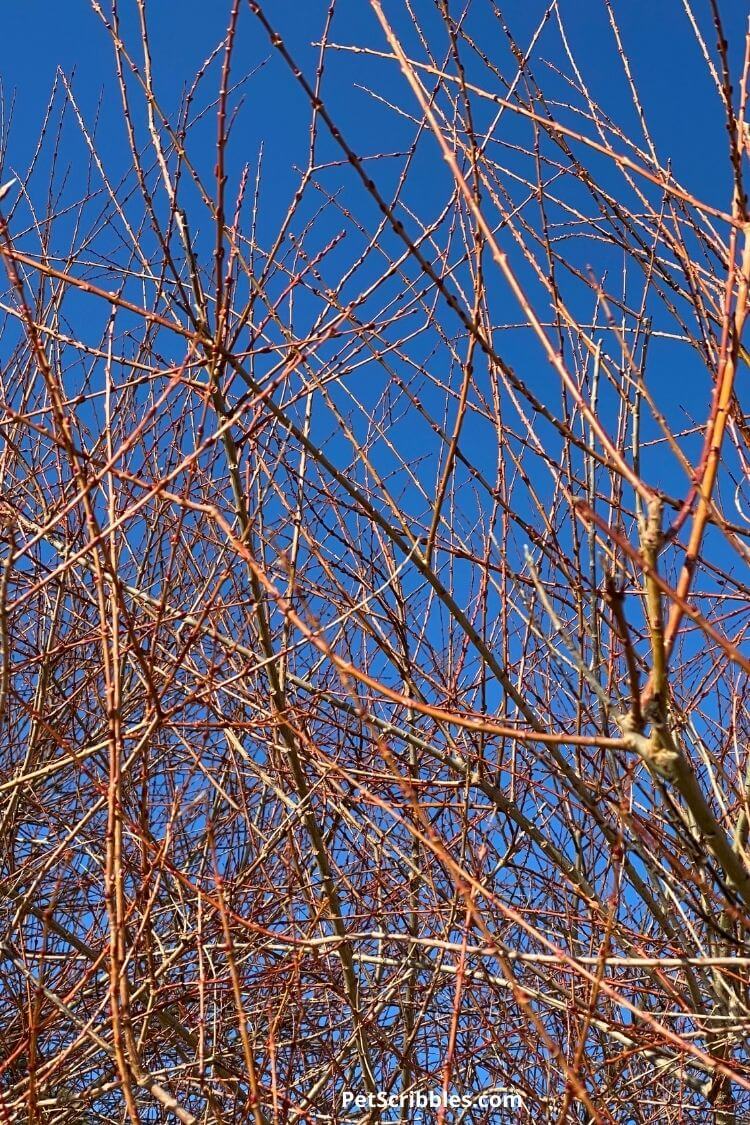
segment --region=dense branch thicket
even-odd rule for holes
[[[602,17],[617,107],[597,103],[563,3],[529,3],[522,19],[491,0],[347,0],[347,4],[228,1],[219,42],[175,97],[174,67],[145,0],[93,2],[78,18],[111,56],[111,81],[98,108],[88,99],[84,74],[58,72],[30,165],[18,169],[12,121],[2,129],[0,660],[0,1119],[3,1123],[460,1121],[737,1124],[750,1118],[750,785],[747,630],[750,436],[743,334],[750,278],[744,30],[733,42],[716,3],[672,5],[687,43],[683,82],[705,88],[719,137],[714,198],[706,201],[654,137],[631,43],[610,0],[586,6]],[[345,1096],[434,1090],[477,1099],[462,1110],[361,1108]]]

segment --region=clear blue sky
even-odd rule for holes
[[[628,0],[614,5],[661,156],[672,156],[677,174],[699,193],[725,203],[726,186],[715,182],[715,158],[725,155],[724,138],[715,125],[718,106],[679,0]],[[92,110],[101,91],[112,92],[111,50],[103,30],[87,0],[2,0],[2,53],[0,67],[6,101],[15,93],[17,98],[7,162],[21,169],[29,155],[57,67],[75,75],[75,90],[85,106]],[[159,91],[168,105],[224,32],[229,5],[218,0],[159,0],[148,5]],[[561,5],[579,58],[585,58],[585,75],[593,94],[627,125],[631,111],[621,73],[612,64],[612,41],[603,4],[568,0]],[[298,97],[292,78],[276,60],[254,88],[258,97],[251,115],[268,148],[293,141]],[[314,66],[315,53],[310,43],[318,37],[328,5],[327,0],[268,0],[264,8],[303,64]],[[334,24],[334,39],[384,46],[382,35],[366,0],[339,2]],[[242,12],[242,30],[236,73],[253,67],[272,53],[248,8]],[[523,44],[547,6],[542,0],[507,4],[506,16],[518,40]],[[720,6],[732,42],[741,46],[747,13],[743,3],[726,1]],[[367,97],[362,94],[337,102],[337,114],[354,127],[371,108]],[[361,63],[338,60],[342,81],[350,81],[363,71]],[[133,19],[135,3],[121,4],[123,28]],[[384,6],[398,26],[403,8],[400,2]],[[488,43],[498,40],[497,24],[487,24]],[[416,6],[427,13],[434,5],[423,0]],[[713,48],[714,34],[706,19],[707,38]]]
[[[88,0],[2,0],[2,74],[6,112],[13,108],[1,179],[16,173],[23,180],[58,67],[69,76],[89,128],[98,116],[97,142],[113,180],[130,167],[109,39]],[[614,5],[661,162],[671,161],[675,175],[690,191],[724,209],[730,206],[731,188],[723,110],[679,0],[622,0]],[[247,4],[242,9],[232,76],[253,75],[243,88],[244,103],[230,144],[228,195],[233,200],[243,164],[253,166],[262,142],[265,151],[259,242],[269,245],[299,180],[293,166],[306,163],[310,109],[288,69],[272,48]],[[415,105],[395,65],[329,52],[324,96],[345,136],[361,156],[407,147],[415,128],[362,87],[368,86],[410,111]],[[219,0],[152,0],[148,7],[158,97],[172,118],[197,68],[224,35],[230,4]],[[603,2],[561,0],[571,45],[592,95],[628,135],[638,138],[638,127]],[[325,21],[329,0],[267,0],[264,9],[309,77],[314,75],[317,41]],[[420,150],[408,201],[422,219],[435,215],[447,196],[448,177],[434,146],[428,141]],[[387,49],[368,0],[339,0],[331,37],[336,42]],[[706,371],[688,355],[677,370],[667,358],[660,373],[677,386],[684,401],[701,417],[707,393]],[[563,65],[557,30],[550,19],[535,53],[535,72],[563,102],[575,99],[567,86],[540,59]],[[500,24],[490,16],[491,4],[473,4],[473,32],[489,55],[505,59],[508,74],[513,72]],[[74,127],[64,137],[59,164],[72,163],[65,190],[71,202],[84,192],[85,151]],[[505,13],[517,41],[525,47],[547,6],[542,0],[508,4]],[[191,135],[190,153],[211,183],[215,151],[215,118],[210,111]],[[349,175],[334,170],[326,181],[364,222],[375,220],[375,207]],[[505,353],[512,363],[523,363],[528,380],[549,380],[542,358],[530,365],[528,343],[505,336]],[[742,47],[746,16],[742,3],[722,3],[727,33],[735,51]],[[383,6],[409,48],[419,55],[420,48],[408,26],[403,0],[391,0]],[[391,190],[400,165],[385,159],[367,166],[386,196]],[[136,3],[130,0],[119,4],[124,38],[135,50]],[[28,186],[32,200],[46,196],[46,167],[42,164]],[[196,100],[205,105],[219,89],[216,63]],[[677,494],[685,483],[680,471],[667,471],[662,485]],[[436,8],[431,0],[419,0],[417,10],[437,28]],[[563,104],[560,115],[595,136],[591,123],[570,114]],[[702,27],[712,51],[715,37],[706,3]],[[323,134],[320,151],[334,160],[342,156]],[[318,228],[322,236],[335,233],[334,220],[325,218]],[[596,169],[604,179],[617,173],[607,164]],[[495,278],[497,304],[509,300]],[[507,119],[502,126],[511,137],[518,123]],[[491,440],[484,445],[489,464],[495,459]],[[591,242],[570,252],[588,255]],[[736,73],[741,61],[735,53],[732,60]],[[586,268],[590,260],[581,255],[579,266]],[[350,236],[342,252],[349,255]]]

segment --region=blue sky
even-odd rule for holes
[[[6,107],[14,105],[1,179],[16,173],[23,180],[58,67],[68,75],[89,128],[98,115],[97,138],[103,159],[114,179],[129,166],[118,93],[113,78],[111,46],[101,22],[86,0],[52,4],[38,0],[3,3],[3,49],[1,71]],[[632,69],[662,164],[671,159],[676,177],[691,191],[720,207],[729,207],[731,190],[722,108],[679,0],[630,0],[615,6]],[[270,46],[264,32],[246,5],[241,12],[233,76],[252,75],[242,89],[243,104],[229,147],[229,199],[233,198],[243,164],[254,165],[262,143],[264,155],[259,241],[269,245],[299,180],[293,167],[304,165],[307,156],[309,109],[287,67]],[[414,126],[372,95],[371,89],[413,113],[414,101],[395,65],[330,51],[323,90],[338,125],[362,157],[406,147],[413,137]],[[196,70],[225,33],[229,3],[161,0],[147,5],[158,99],[172,116]],[[567,1],[561,4],[572,49],[591,93],[628,135],[639,136],[623,70],[616,63],[605,4]],[[314,75],[319,37],[329,5],[321,0],[269,0],[264,9],[309,77]],[[699,360],[684,349],[678,367],[668,345],[653,344],[663,401],[701,413],[708,397],[707,378]],[[450,180],[430,138],[419,149],[408,201],[421,218],[435,215],[447,196]],[[337,5],[331,40],[386,49],[384,38],[367,0],[348,0]],[[539,348],[508,332],[503,339],[504,353],[548,401],[556,405],[558,392]],[[553,68],[563,63],[557,31],[550,19],[535,53],[535,72],[563,104],[573,97]],[[330,192],[338,191],[357,217],[374,224],[378,212],[347,170],[338,167],[321,177]],[[473,5],[475,37],[513,73],[500,21],[490,18],[490,3]],[[503,12],[519,44],[526,46],[546,9],[545,3],[510,3]],[[215,155],[215,121],[210,111],[191,136],[191,154],[210,183]],[[71,164],[65,188],[69,200],[80,199],[83,146],[74,126],[64,136],[59,165]],[[490,480],[495,456],[492,433],[478,417],[470,416],[464,429],[478,462],[485,458]],[[411,415],[400,421],[402,439],[414,442],[414,466],[428,490],[435,471],[431,462],[421,463],[428,447]],[[643,455],[648,474],[677,494],[683,490],[684,477],[659,451]],[[741,4],[724,4],[722,12],[734,51],[742,43],[745,19]],[[421,53],[400,1],[384,8],[415,57]],[[367,165],[382,191],[388,196],[401,165],[387,158]],[[123,36],[130,45],[137,43],[135,2],[120,3]],[[492,274],[488,283],[500,314],[513,320],[511,303],[498,279]],[[43,163],[28,186],[32,201],[40,207],[47,190]],[[353,256],[357,238],[348,232],[346,242],[329,257],[333,269]],[[219,87],[216,63],[200,90],[198,104],[210,102]],[[361,401],[373,401],[380,392],[377,372],[356,387]],[[343,222],[332,213],[317,226],[316,237],[334,236]],[[560,104],[560,116],[595,136],[592,125]],[[521,136],[522,124],[509,116],[502,122],[503,137]],[[321,128],[321,154],[340,161],[341,155]],[[87,317],[102,323],[107,310],[83,298]],[[590,158],[605,182],[618,176],[606,161]],[[589,243],[572,248],[582,270],[589,266]],[[435,5],[422,1],[418,11],[436,27]],[[704,11],[702,28],[711,49],[716,36]],[[543,498],[551,483],[544,473],[535,483]],[[390,466],[388,451],[375,452],[384,471]],[[346,458],[346,442],[333,443],[334,452]],[[617,268],[616,256],[601,254],[608,268]],[[477,513],[468,505],[464,517],[469,528]],[[417,361],[425,355],[419,340],[411,353]],[[201,238],[199,206],[192,232]],[[697,450],[698,437],[686,438],[687,448]],[[80,299],[73,296],[66,307],[75,309]],[[20,214],[13,231],[19,236]]]
[[[630,0],[615,7],[660,155],[673,157],[676,172],[703,196],[724,204],[727,187],[715,181],[716,160],[726,152],[722,132],[714,128],[718,107],[689,24],[678,0]],[[6,101],[16,91],[15,122],[8,159],[14,166],[22,169],[32,147],[57,66],[76,76],[75,91],[92,110],[102,89],[111,91],[111,50],[100,22],[86,0],[51,3],[46,0],[2,0],[2,58],[0,66]],[[215,0],[161,0],[148,6],[159,92],[169,104],[225,31],[229,5]],[[623,77],[612,65],[612,40],[603,4],[569,0],[561,5],[578,59],[585,59],[585,76],[595,97],[623,120],[630,111]],[[328,5],[326,0],[270,0],[264,8],[303,65],[314,66],[315,54],[311,44],[319,35]],[[258,115],[270,128],[258,128],[270,148],[273,139],[287,146],[298,117],[299,99],[290,74],[275,60],[264,80]],[[381,32],[367,0],[350,0],[339,4],[334,22],[334,39],[384,46]],[[243,10],[237,73],[273,55],[248,9]],[[505,15],[519,42],[524,43],[546,8],[545,2],[507,3]],[[720,5],[731,43],[741,46],[746,15],[741,2]],[[357,124],[368,100],[364,95],[337,102],[337,115],[352,126]],[[337,67],[350,82],[362,70],[362,65],[338,61]],[[402,24],[403,6],[399,3],[384,6],[397,27]],[[135,4],[120,4],[124,30],[132,20]],[[488,43],[499,40],[498,28],[487,23]],[[703,28],[712,49],[715,36],[707,19]],[[685,68],[691,68],[691,82],[684,82]],[[428,12],[432,3],[417,5]]]
[[[58,67],[68,75],[89,127],[98,114],[97,138],[103,158],[114,178],[129,166],[118,94],[113,80],[111,46],[102,25],[87,0],[53,4],[40,0],[5,0],[2,7],[3,52],[0,66],[6,111],[13,105],[13,119],[7,138],[2,180],[15,173],[23,180]],[[691,191],[720,207],[729,207],[731,190],[722,108],[679,0],[630,0],[615,7],[635,77],[662,164],[671,159],[676,177]],[[253,74],[241,91],[245,101],[230,145],[230,200],[245,162],[253,167],[262,143],[264,153],[260,240],[268,245],[299,181],[293,166],[305,164],[309,110],[289,70],[275,52],[247,6],[242,8],[233,75]],[[413,135],[413,126],[363,88],[368,86],[413,112],[414,102],[394,64],[330,52],[324,93],[344,134],[363,157],[404,147]],[[229,3],[161,0],[148,5],[157,93],[168,112],[174,114],[186,85],[225,32]],[[613,41],[604,4],[566,0],[561,6],[573,50],[592,94],[629,135],[637,136],[637,125],[622,69],[614,62]],[[318,54],[313,45],[323,26],[328,5],[324,0],[269,0],[264,9],[310,78]],[[409,201],[419,215],[431,217],[447,196],[448,177],[431,141],[422,144]],[[384,38],[367,0],[348,0],[337,5],[331,38],[336,42],[385,48]],[[679,395],[691,409],[705,405],[707,377],[687,355],[678,368],[665,351],[661,389],[667,398]],[[562,58],[554,22],[550,19],[536,51],[536,71],[563,102],[572,95],[553,70]],[[503,11],[519,44],[527,44],[547,6],[537,1],[508,4]],[[475,4],[474,33],[486,48],[507,62],[509,57],[500,22],[489,15],[490,4]],[[341,189],[343,202],[355,201],[357,215],[374,222],[375,206],[341,169],[332,169],[325,182],[330,191]],[[214,160],[215,124],[210,112],[191,137],[191,154],[210,181]],[[65,189],[71,199],[79,198],[82,145],[74,129],[64,135],[59,164],[72,163]],[[539,352],[505,337],[510,360],[527,364],[526,378],[546,388],[550,376]],[[743,41],[745,18],[742,4],[722,5],[727,33],[735,52]],[[400,1],[384,7],[409,48],[420,55]],[[391,189],[399,164],[386,158],[367,166],[385,194]],[[136,4],[120,4],[124,39],[135,44]],[[43,165],[29,184],[31,199],[40,207],[46,187]],[[203,85],[199,98],[208,102],[219,87],[216,64]],[[503,312],[509,301],[495,278],[489,282]],[[322,136],[320,153],[341,159],[330,138]],[[711,50],[715,36],[706,7],[702,26]],[[560,113],[591,134],[591,124],[561,107]],[[427,22],[437,20],[432,2],[418,5]],[[321,235],[337,233],[335,216],[320,224]],[[683,478],[666,469],[668,485],[679,491]],[[596,166],[604,178],[617,179],[613,169],[604,162]],[[502,127],[511,138],[519,122],[507,119]],[[331,256],[334,262],[350,254],[348,243]],[[482,426],[476,422],[476,448],[482,448]],[[586,246],[575,251],[586,268]]]

